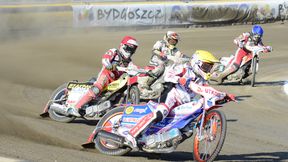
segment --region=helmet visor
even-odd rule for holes
[[[252,38],[254,40],[252,41],[258,42],[261,38],[262,36],[258,34],[254,34]]]
[[[168,38],[168,43],[171,45],[176,45],[178,43],[178,39],[176,39]]]
[[[137,48],[137,46],[130,44],[126,44],[126,46],[125,44],[123,48],[124,50],[124,51],[131,54],[131,55],[134,54]]]
[[[200,68],[203,72],[208,73],[210,72],[213,66],[213,64],[205,62],[202,62],[202,66],[201,64]]]

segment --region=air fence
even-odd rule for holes
[[[112,3],[93,3],[77,5],[73,5],[73,18],[74,26],[79,27],[104,26],[162,26],[185,25],[204,25],[227,24],[259,23],[282,21],[288,18],[288,0],[275,0],[271,1],[263,0],[257,0],[251,1],[208,1],[170,2],[142,2],[110,4]]]

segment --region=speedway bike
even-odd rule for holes
[[[168,116],[159,122],[153,123],[150,127],[145,130],[136,138],[138,150],[150,153],[170,153],[176,150],[178,145],[188,139],[193,137],[193,144],[192,148],[194,160],[202,162],[207,161],[213,161],[218,155],[224,143],[226,135],[227,127],[225,114],[222,111],[218,110],[224,104],[230,101],[236,101],[234,96],[215,90],[211,87],[201,86],[191,82],[194,91],[203,97],[196,101],[192,101],[176,107],[169,112]],[[151,101],[142,105],[131,105],[121,106],[114,109],[105,114],[99,122],[94,130],[90,135],[86,143],[81,146],[85,148],[96,148],[101,153],[109,155],[122,155],[126,154],[132,150],[130,143],[125,139],[125,134],[138,123],[142,121],[144,116],[145,116],[154,112],[158,103]]]
[[[132,92],[129,87],[130,83],[133,83],[134,77],[137,77],[138,74],[144,72],[143,70],[135,69],[129,69],[125,68],[117,67],[118,71],[122,71],[124,72],[120,77],[120,78],[110,83],[108,86],[104,87],[103,91],[99,96],[83,106],[79,109],[79,113],[82,118],[89,120],[98,120],[108,111],[116,106],[120,104],[131,103],[138,103],[139,101],[135,96],[127,94],[128,92],[133,93],[133,89]],[[93,78],[86,82],[79,82],[76,80],[63,84],[56,89],[52,94],[49,100],[40,116],[44,118],[49,117],[53,120],[61,122],[70,122],[76,119],[77,117],[69,113],[69,107],[73,107],[80,100],[84,94],[86,94],[93,85],[97,78]]]
[[[260,53],[265,53],[267,52],[265,48],[256,46],[252,51],[251,54],[248,55],[242,58],[242,61],[240,66],[238,70],[224,78],[223,82],[232,82],[236,83],[245,84],[249,82],[248,78],[251,77],[250,80],[251,87],[255,87],[255,83],[256,75],[259,69],[259,57]],[[220,59],[220,63],[215,63],[215,64],[211,70],[212,78],[217,78],[217,76],[227,68],[233,60],[235,56],[231,55],[230,57],[221,57]],[[221,84],[213,80],[209,80],[210,85],[211,84]]]

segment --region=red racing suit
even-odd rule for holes
[[[80,108],[85,104],[92,100],[92,99],[98,97],[96,96],[100,95],[103,90],[103,88],[107,86],[107,85],[115,80],[117,80],[123,73],[124,72],[117,71],[116,66],[126,67],[129,66],[135,66],[131,61],[131,59],[127,60],[124,60],[121,56],[120,52],[115,48],[109,50],[103,55],[102,59],[102,63],[103,65],[101,70],[98,75],[97,80],[93,83],[93,87],[89,90],[87,94],[84,95],[76,105],[75,107],[79,109]]]
[[[259,41],[255,43],[252,39],[251,33],[247,32],[244,33],[238,37],[234,39],[234,43],[238,46],[237,52],[236,50],[234,59],[228,64],[236,66],[238,69],[241,64],[243,57],[248,56],[246,55],[251,55],[253,50],[253,47],[258,46],[264,47],[262,40]]]
[[[122,58],[118,50],[114,48],[109,50],[103,55],[102,60],[102,68],[98,75],[97,80],[98,81],[95,81],[93,85],[97,87],[101,92],[105,86],[106,87],[109,83],[110,83],[113,81],[118,79],[123,73],[123,72],[118,71],[114,68],[117,66],[127,67],[129,64],[133,64],[131,61],[131,59],[127,60],[122,59]]]

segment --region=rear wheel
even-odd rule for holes
[[[117,127],[119,123],[125,108],[126,107],[118,107],[114,109],[113,109],[103,116],[101,120],[98,123],[96,127],[102,130],[104,130],[108,132],[115,133],[117,132]],[[123,155],[131,151],[131,148],[127,147],[123,148],[123,147],[120,148],[118,144],[115,143],[104,138],[102,138],[96,135],[95,139],[94,140],[96,149],[100,152],[104,154],[118,156]]]
[[[50,118],[54,120],[59,122],[63,122],[67,123],[72,121],[77,117],[71,116],[66,116],[62,114],[56,112],[50,109],[48,111]],[[67,85],[67,83],[65,83],[63,84],[56,89],[52,94],[50,98],[50,100],[59,100],[63,99],[64,96],[65,98],[65,93]],[[51,104],[53,103],[52,101]],[[50,106],[49,104],[48,107]],[[62,104],[61,102],[60,104]]]
[[[222,112],[218,110],[210,110],[206,115],[202,129],[202,134],[203,135],[199,136],[199,132],[197,132],[194,138],[193,156],[195,161],[201,162],[212,161],[216,158],[221,150],[225,140],[227,127],[225,114]]]

